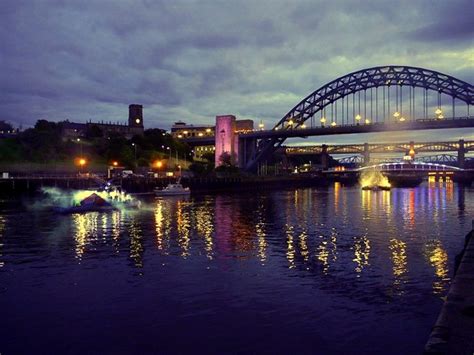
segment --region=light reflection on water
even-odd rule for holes
[[[371,253],[390,254],[394,287],[399,291],[401,283],[406,283],[409,273],[408,250],[417,247],[409,242],[417,228],[417,218],[423,219],[423,226],[431,226],[416,238],[428,238],[423,246],[424,260],[434,269],[433,292],[439,294],[444,292],[449,283],[449,257],[440,240],[430,238],[442,236],[438,233],[429,236],[423,235],[441,229],[440,219],[447,218],[446,203],[453,201],[455,193],[452,181],[444,184],[430,182],[427,188],[375,192],[346,189],[336,182],[332,193],[334,210],[324,200],[330,196],[323,192],[321,197],[310,189],[292,191],[291,203],[279,207],[277,214],[284,212],[286,223],[282,226],[285,237],[285,254],[289,270],[296,267],[300,256],[304,264],[313,258],[321,266],[324,274],[330,273],[331,264],[338,262],[338,241],[341,233],[345,237],[341,242],[346,243],[351,240],[353,271],[357,277],[371,267]],[[275,247],[275,237],[273,232],[272,241],[268,241],[268,229],[275,229],[274,215],[268,220],[268,201],[256,201],[255,210],[248,210],[242,201],[236,201],[231,197],[217,196],[213,199],[208,197],[199,203],[186,199],[159,199],[152,203],[153,212],[155,245],[162,255],[178,254],[184,259],[204,253],[209,261],[217,256],[224,257],[251,258],[255,255],[263,266],[268,259],[268,248]],[[147,215],[147,211],[130,213],[116,211],[108,213],[75,214],[70,217],[74,227],[75,255],[80,261],[88,251],[97,248],[100,243],[108,243],[110,238],[118,254],[124,230],[130,239],[129,254],[136,267],[143,267],[144,244],[150,230],[144,232],[142,224]],[[360,210],[354,210],[354,206],[337,214],[352,196],[360,194]],[[5,229],[5,218],[0,215],[0,239]],[[348,258],[342,257],[339,263],[346,263]],[[316,210],[308,208],[316,201]],[[327,209],[323,214],[321,208]]]
[[[326,322],[347,322],[347,330],[361,336],[381,318],[370,313],[399,315],[402,322],[414,322],[414,311],[426,328],[414,342],[423,343],[436,315],[440,300],[449,286],[454,256],[461,248],[464,235],[470,224],[468,216],[474,214],[474,189],[457,186],[450,181],[441,183],[431,181],[417,188],[386,191],[361,191],[356,187],[345,187],[338,183],[329,188],[300,189],[231,195],[210,195],[150,200],[142,211],[120,211],[59,216],[49,213],[39,213],[27,220],[20,210],[6,217],[0,212],[0,268],[23,266],[54,268],[53,260],[75,273],[80,273],[88,267],[100,272],[101,266],[111,262],[131,285],[137,274],[152,284],[159,281],[161,292],[171,292],[177,300],[184,299],[208,310],[219,296],[230,304],[237,298],[237,308],[232,310],[237,315],[247,307],[243,299],[257,299],[260,306],[253,312],[280,310],[286,315],[276,321],[298,327],[299,317],[304,320],[307,307],[315,312],[314,294],[320,297],[318,311],[326,315]],[[295,293],[294,309],[305,309],[290,321],[286,307],[288,299],[277,298],[278,293],[288,288]],[[199,293],[203,285],[225,285],[211,291]],[[326,304],[338,299],[337,316],[335,310]],[[133,294],[133,288],[122,285],[124,293]],[[387,337],[397,336],[394,328],[387,331]],[[363,322],[358,319],[364,311],[367,315]],[[330,338],[331,334],[325,334],[322,326],[321,336]],[[16,218],[23,223],[9,222]],[[346,351],[352,346],[348,340]],[[312,324],[300,321],[310,328]]]

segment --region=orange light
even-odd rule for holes
[[[118,162],[117,161],[113,161],[112,164],[114,167],[118,166]]]
[[[87,162],[86,159],[82,158],[81,157],[78,161],[78,162],[80,166],[84,166]]]
[[[155,162],[154,164],[156,168],[161,168],[163,164],[162,161],[155,161]]]

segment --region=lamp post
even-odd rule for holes
[[[77,138],[77,141],[80,145],[80,153],[81,157],[83,156],[83,152],[82,143],[80,138]]]
[[[358,114],[355,116],[356,124],[359,125],[362,118],[360,114]]]
[[[169,162],[168,166],[171,167],[171,149],[168,145],[166,148],[169,152]]]
[[[135,166],[135,170],[137,167],[137,147],[135,143],[132,143],[132,145],[134,148],[134,152]]]
[[[83,167],[86,165],[87,161],[83,158],[81,157],[79,160],[80,172],[82,175],[83,171]]]
[[[225,131],[223,128],[220,132],[221,138],[221,154],[225,153],[224,152],[224,143],[225,135]]]

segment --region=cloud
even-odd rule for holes
[[[473,26],[469,17],[472,0],[433,2],[428,0],[391,2],[387,1],[320,1],[248,0],[234,1],[194,0],[158,1],[113,0],[78,2],[44,0],[40,2],[3,0],[0,5],[3,17],[0,31],[1,49],[0,100],[1,117],[15,124],[32,125],[39,118],[76,120],[126,120],[128,103],[144,104],[145,126],[169,128],[177,119],[192,123],[213,124],[216,115],[227,113],[264,122],[270,128],[303,98],[329,81],[353,71],[378,65],[397,64],[424,67],[449,74],[472,83],[474,70],[472,34]],[[345,136],[337,139],[353,140],[355,136]],[[428,132],[426,137],[438,137],[436,133]]]

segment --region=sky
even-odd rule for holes
[[[262,120],[269,129],[307,95],[330,81],[353,71],[380,65],[407,65],[427,68],[445,73],[474,84],[474,0],[347,1],[211,0],[112,0],[108,1],[16,0],[1,0],[0,55],[0,119],[25,127],[32,126],[37,119],[84,121],[126,121],[128,117],[128,104],[143,104],[145,128],[169,128],[176,120],[197,124],[214,124],[216,115],[233,114],[242,119]],[[474,131],[453,130],[449,132],[413,132],[416,138],[474,138]],[[339,142],[374,139],[369,135],[311,138],[311,142]],[[390,139],[406,138],[405,134],[395,133]]]

